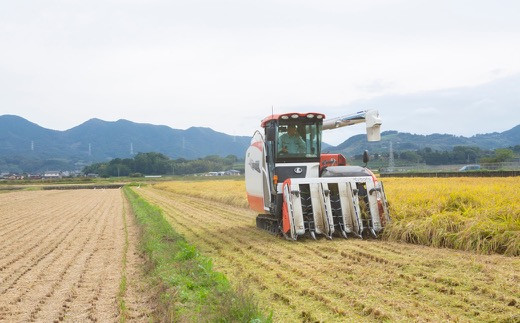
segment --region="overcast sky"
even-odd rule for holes
[[[368,108],[379,109],[383,122],[383,130],[397,130],[425,134],[435,132],[463,135],[506,130],[520,122],[520,1],[422,1],[418,0],[256,1],[239,0],[219,1],[125,0],[69,1],[0,1],[0,114],[16,114],[47,128],[65,130],[94,117],[110,121],[120,119],[157,124],[183,129],[193,126],[202,126],[233,135],[251,135],[259,126],[260,120],[271,112],[316,111],[334,117]],[[363,125],[328,133],[323,137],[329,144],[339,144],[349,136],[364,131]]]

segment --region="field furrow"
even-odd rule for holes
[[[276,321],[306,321],[413,320],[428,321],[451,320],[497,320],[518,319],[520,294],[518,271],[520,260],[514,257],[478,255],[474,253],[380,241],[344,240],[338,238],[330,241],[324,239],[289,242],[256,229],[254,222],[255,214],[241,208],[185,195],[147,187],[135,190],[151,202],[161,207],[174,228],[214,260],[216,269],[225,273],[237,287],[244,285],[254,292],[265,310],[272,310]]]
[[[72,190],[50,192],[45,191],[8,193],[3,196],[12,195],[14,199],[7,199],[9,206],[0,215],[2,222],[8,224],[5,232],[9,232],[9,239],[0,242],[3,257],[0,268],[0,321],[117,321],[121,314],[118,304],[118,297],[122,272],[123,247],[127,244],[136,253],[137,237],[134,233],[129,240],[125,235],[125,230],[136,231],[135,222],[124,220],[132,217],[123,207],[124,200],[120,190]],[[126,293],[122,299],[131,303],[142,304],[144,308],[149,300],[143,300],[135,293]],[[140,263],[130,263],[134,274],[131,279],[142,280],[142,268]],[[25,223],[11,220],[19,215]],[[144,311],[143,321],[149,315],[150,311]],[[22,194],[24,198],[17,198],[17,194]],[[128,229],[127,223],[134,227]],[[144,297],[150,293],[145,291]]]

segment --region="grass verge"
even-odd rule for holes
[[[223,322],[270,322],[272,318],[262,314],[252,296],[245,291],[233,289],[224,275],[213,270],[212,260],[200,254],[197,249],[186,241],[184,237],[176,232],[163,216],[161,209],[149,203],[128,187],[124,187],[124,192],[142,229],[141,245],[148,258],[149,264],[148,272],[154,285],[160,290],[159,300],[161,307],[159,315],[161,320],[180,322],[186,321]]]

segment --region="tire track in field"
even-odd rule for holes
[[[122,274],[122,263],[123,247],[127,242],[130,250],[137,251],[138,236],[134,234],[126,243],[124,233],[126,222],[130,223],[128,230],[136,233],[135,222],[122,220],[132,216],[122,209],[124,201],[120,190],[78,190],[54,192],[52,200],[47,193],[31,192],[33,198],[16,199],[24,203],[32,203],[32,207],[26,207],[24,217],[28,223],[37,223],[36,219],[43,212],[48,214],[47,221],[42,224],[42,230],[47,233],[57,229],[53,237],[38,240],[42,246],[31,250],[23,257],[5,266],[4,272],[9,273],[2,283],[0,290],[0,321],[117,321],[121,313],[117,304],[119,287]],[[145,309],[142,313],[134,314],[137,321],[148,321],[150,316],[151,300],[150,292],[143,288],[144,300],[135,292],[124,294],[124,299],[138,309]],[[127,270],[133,273],[128,279],[134,285],[140,284],[143,279],[143,269],[136,261],[127,263]],[[21,230],[17,241],[20,246],[28,245],[32,237]],[[56,213],[55,203],[61,203],[60,213]],[[18,222],[7,221],[16,227]]]
[[[335,320],[362,316],[366,320],[383,320],[387,318],[402,320],[435,320],[480,319],[489,320],[516,318],[518,295],[518,287],[511,282],[515,280],[515,271],[511,269],[494,278],[494,287],[484,287],[485,292],[479,292],[488,282],[489,272],[471,270],[474,265],[484,267],[490,272],[501,272],[505,268],[520,264],[517,260],[501,256],[484,256],[456,251],[377,241],[350,240],[286,242],[254,228],[254,215],[242,209],[172,193],[147,188],[137,191],[162,207],[179,231],[215,260],[215,267],[238,281],[246,279],[254,282],[263,281],[255,291],[266,302],[276,301],[275,317],[281,320],[296,317],[301,320],[306,318]],[[447,260],[432,264],[432,256]],[[271,268],[266,273],[258,272],[257,268]],[[292,309],[293,313],[284,313],[284,307]],[[270,294],[264,290],[276,290]]]

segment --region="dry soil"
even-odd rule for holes
[[[152,297],[146,288],[143,273],[143,259],[137,248],[138,238],[138,228],[120,189],[101,190],[73,190],[18,192],[0,194],[0,321],[16,322],[21,321],[103,321],[117,321],[124,316],[129,319],[147,321],[153,309]],[[123,277],[127,278],[126,288],[119,288]]]

